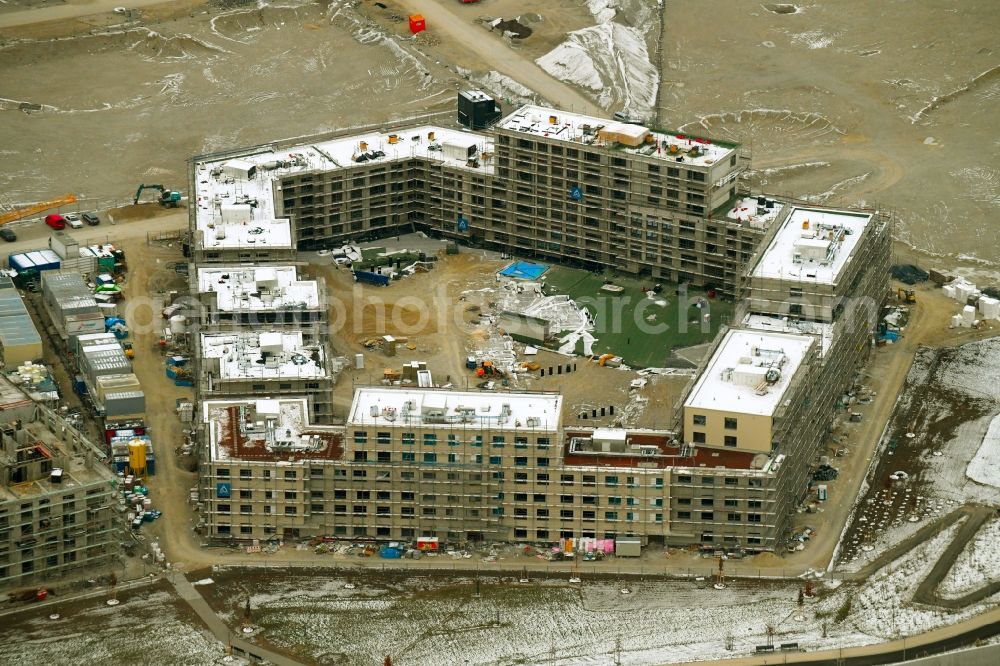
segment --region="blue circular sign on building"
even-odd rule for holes
[[[462,216],[458,217],[457,225],[458,231],[463,232],[467,231],[469,227],[469,223],[467,219]]]
[[[578,201],[582,199],[583,195],[582,191],[579,186],[573,186],[570,190],[570,197],[574,200]]]

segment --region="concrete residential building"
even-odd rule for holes
[[[809,470],[833,416],[838,400],[855,381],[855,373],[868,356],[880,307],[886,298],[892,227],[887,217],[866,212],[816,208],[790,207],[775,223],[748,273],[741,329],[728,331],[710,354],[684,404],[683,421],[684,443],[713,451],[744,450],[760,455],[750,466],[760,471],[748,496],[742,498],[724,490],[722,511],[718,511],[718,492],[709,488],[718,480],[702,474],[675,477],[671,509],[673,529],[680,533],[684,521],[688,521],[690,537],[702,543],[727,543],[772,549],[779,546],[794,510],[808,490]]]
[[[679,445],[674,433],[644,430],[565,428],[561,424],[561,395],[524,393],[501,394],[379,387],[357,389],[345,427],[316,426],[307,422],[307,402],[301,398],[213,400],[202,403],[201,431],[209,453],[202,469],[203,529],[209,538],[242,540],[323,536],[393,540],[433,537],[453,541],[526,541],[546,543],[572,537],[638,538],[644,543],[683,545],[699,542],[711,548],[774,549],[780,517],[794,495],[781,485],[793,477],[776,475],[786,456],[743,450],[717,450]],[[794,339],[796,353],[813,351],[812,339]],[[718,519],[704,517],[706,499],[717,504]]]
[[[453,541],[521,541],[548,544],[570,537],[637,538],[643,542],[752,552],[781,549],[795,509],[809,489],[811,467],[837,404],[872,345],[873,313],[886,297],[891,227],[885,215],[792,205],[738,191],[746,157],[737,145],[530,106],[509,114],[484,134],[433,126],[359,130],[304,144],[298,140],[195,161],[192,178],[212,202],[193,214],[192,228],[224,222],[222,209],[252,192],[268,219],[289,220],[294,245],[313,249],[417,227],[432,235],[544,259],[714,287],[741,298],[733,328],[723,327],[686,394],[672,430],[587,429],[563,424],[561,395],[545,393],[467,392],[426,388],[357,387],[342,426],[333,425],[324,378],[326,303],[321,283],[302,279],[291,265],[197,264],[191,285],[202,306],[194,317],[199,363],[202,530],[212,540],[327,537],[408,541],[424,536]],[[530,340],[547,335],[539,321],[507,317],[504,325]]]
[[[191,225],[190,257],[197,263],[253,263],[294,260],[296,256],[295,237],[293,221],[276,214],[273,203],[275,199],[273,191],[274,183],[269,179],[257,178],[257,165],[230,155],[194,158],[190,177],[189,190],[192,200],[189,210]]]
[[[468,244],[600,269],[604,268],[715,287],[735,296],[744,268],[778,209],[761,198],[759,215],[750,212],[752,202],[738,190],[739,175],[746,170],[747,155],[735,144],[528,105],[503,118],[486,133],[459,131],[440,126],[417,126],[358,132],[311,143],[281,142],[245,151],[235,169],[230,156],[200,156],[193,161],[192,187],[198,191],[199,206],[191,211],[196,253],[214,234],[229,239],[223,213],[249,197],[258,206],[239,210],[256,217],[247,225],[260,230],[251,243],[257,247],[268,233],[256,218],[290,220],[299,246],[304,249],[338,246],[355,239],[380,237],[413,228]],[[225,261],[224,255],[214,252],[211,261]],[[273,242],[286,243],[283,230]]]
[[[197,268],[192,281],[192,293],[198,294],[199,308],[188,317],[201,332],[220,332],[265,326],[275,330],[301,330],[304,340],[311,341],[320,338],[326,339],[327,304],[324,283],[314,280],[302,279],[296,266],[263,265],[255,266],[211,266]]]
[[[663,502],[671,459],[661,454],[669,438],[662,433],[583,429],[564,435],[560,426],[562,398],[556,394],[524,393],[501,394],[379,387],[357,389],[345,427],[310,426],[306,421],[304,399],[210,401],[203,403],[202,426],[210,454],[202,473],[202,494],[207,498],[203,529],[214,539],[292,538],[319,535],[376,539],[525,540],[546,542],[574,536],[668,538]]]
[[[33,403],[3,379],[0,436],[0,588],[50,583],[59,577],[84,572],[89,575],[110,566],[118,551],[118,544],[123,528],[114,509],[117,496],[114,473],[96,459],[101,455],[97,448],[72,426],[51,410]]]
[[[805,477],[820,426],[804,420],[818,378],[821,343],[814,337],[733,328],[725,334],[683,404],[684,446],[704,449],[719,462],[704,469],[676,469],[670,506],[672,529],[698,543],[775,549],[791,510],[802,497],[791,485],[805,486]],[[746,470],[745,481],[734,476],[734,470]],[[731,458],[730,451],[744,455]]]
[[[332,422],[331,392],[336,378],[330,367],[328,347],[320,342],[305,344],[301,331],[261,331],[249,330],[229,333],[201,333],[195,355],[200,359],[199,386],[200,395],[206,399],[214,399],[224,396],[271,396],[286,395],[307,396],[310,407],[310,420],[320,424]]]
[[[750,312],[828,322],[838,319],[851,302],[859,305],[861,301],[881,305],[889,289],[885,278],[890,262],[891,226],[886,218],[869,212],[793,206],[786,217],[765,238],[756,262],[748,274],[747,306]]]

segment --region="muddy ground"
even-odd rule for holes
[[[197,8],[191,16],[97,28],[72,37],[26,38],[9,29],[0,45],[0,98],[42,105],[41,111],[0,110],[0,152],[6,165],[0,176],[0,204],[20,203],[73,191],[101,207],[130,198],[140,182],[159,183],[186,191],[186,160],[192,155],[351,126],[414,116],[454,107],[454,87],[449,70],[406,53],[377,35],[355,39],[356,25],[330,19],[326,3],[294,2],[282,7],[256,6],[226,10],[214,3]]]
[[[996,271],[1000,260],[1000,229],[993,223],[1000,205],[1000,154],[995,113],[1000,92],[1000,52],[996,40],[1000,19],[994,2],[975,0],[955,7],[932,0],[872,2],[865,0],[793,4],[793,14],[768,3],[719,0],[708,17],[699,3],[667,3],[660,99],[661,120],[665,125],[740,140],[753,151],[753,186],[833,204],[877,204],[897,211],[896,236],[926,251],[942,255],[941,262],[950,268],[960,255],[984,261],[983,269]]]
[[[508,262],[491,253],[461,251],[457,256],[440,253],[435,269],[398,280],[383,289],[355,284],[349,270],[331,265],[327,258],[311,268],[315,275],[325,280],[330,294],[337,300],[330,308],[334,351],[352,360],[335,389],[335,403],[344,414],[349,406],[355,384],[379,383],[386,368],[397,369],[409,361],[425,361],[437,384],[451,383],[458,389],[474,388],[480,379],[464,366],[467,355],[497,346],[496,331],[481,318],[482,313],[489,312],[496,272]],[[636,373],[596,365],[581,357],[571,358],[541,349],[537,356],[518,358],[539,363],[543,367],[576,363],[576,370],[568,374],[541,377],[538,372],[521,373],[510,379],[511,388],[562,392],[565,424],[602,425],[624,422],[631,426],[666,428],[671,424],[677,399],[690,379],[687,375],[650,378],[648,385],[634,394],[629,386]],[[397,356],[389,357],[379,350],[366,348],[364,342],[388,334],[407,341],[397,346]],[[390,239],[378,244],[392,250],[397,247],[414,248],[417,236],[405,236],[398,243]],[[606,408],[605,417],[578,419],[580,412]],[[358,352],[365,355],[365,369],[354,370],[353,359]],[[636,404],[636,395],[645,402]],[[426,311],[416,304],[427,304]]]
[[[191,154],[435,111],[453,112],[454,87],[467,84],[461,72],[483,75],[504,61],[531,63],[568,32],[595,22],[585,3],[562,0],[554,5],[506,0],[471,5],[445,4],[455,21],[413,41],[406,34],[407,2],[359,3],[354,9],[337,0],[256,7],[219,3],[184,5],[183,12],[144,7],[140,22],[108,26],[108,15],[71,23],[59,34],[51,24],[0,31],[1,96],[10,100],[43,105],[41,112],[3,111],[2,152],[8,166],[0,176],[1,204],[28,201],[70,191],[105,202],[127,198],[141,179],[184,187],[184,162]],[[875,8],[865,0],[786,6],[721,0],[712,12],[727,19],[712,21],[697,3],[667,3],[661,50],[650,44],[650,55],[662,59],[658,124],[740,140],[754,153],[752,186],[833,204],[874,204],[897,211],[897,236],[925,251],[944,256],[922,258],[949,268],[961,260],[992,274],[1000,257],[1000,231],[990,222],[1000,204],[1000,155],[994,111],[1000,91],[1000,62],[995,40],[1000,18],[988,0],[967,2],[959,9],[928,0],[883,2]],[[475,23],[484,16],[523,16],[533,35],[511,46]],[[456,43],[448,30],[467,31],[494,48],[473,51]],[[656,15],[629,5],[615,20],[626,23]]]

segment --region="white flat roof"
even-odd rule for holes
[[[557,394],[468,392],[426,389],[400,389],[365,387],[356,390],[346,425],[394,427],[445,427],[527,431],[531,430],[556,431],[560,426],[562,396]]]
[[[821,342],[822,348],[821,352],[824,358],[832,343],[834,326],[831,322],[819,322],[790,319],[787,317],[757,314],[749,314],[744,318],[741,328],[757,330],[768,332],[810,335],[818,336]]]
[[[207,248],[276,247],[292,247],[291,226],[287,219],[276,219],[273,181],[293,173],[309,171],[329,171],[376,162],[387,162],[421,158],[480,173],[493,173],[493,139],[487,135],[428,125],[403,129],[389,129],[384,132],[369,132],[277,150],[264,150],[258,154],[200,162],[196,166],[196,225],[203,233],[203,246]],[[464,146],[475,145],[480,156],[477,167],[449,148],[450,144]],[[245,175],[253,166],[255,171],[249,179]]]
[[[873,217],[870,213],[812,208],[794,207],[759,260],[752,273],[751,277],[781,279],[833,285],[837,283],[838,278],[855,250],[862,234]]]
[[[301,306],[313,308],[319,307],[319,287],[315,280],[298,280],[295,266],[229,267],[210,266],[198,269],[199,293],[217,293],[218,309],[224,311],[249,310],[275,310]]]
[[[207,249],[260,248],[292,248],[293,244],[290,221],[286,219],[276,219],[271,178],[266,172],[257,172],[252,179],[237,178],[225,173],[220,173],[221,165],[235,160],[224,159],[211,163],[199,163],[196,169],[196,228],[203,233],[202,246]]]
[[[201,335],[201,357],[220,359],[219,373],[222,379],[257,378],[262,379],[297,378],[319,378],[327,376],[322,346],[316,345],[304,346],[302,331],[274,332],[243,331],[236,333],[206,333]]]
[[[728,332],[686,401],[685,408],[716,410],[756,415],[772,415],[779,405],[786,390],[806,354],[816,342],[815,338],[808,336],[735,329]],[[777,377],[768,377],[768,371],[777,369]]]
[[[618,121],[562,111],[554,108],[532,105],[526,105],[502,119],[498,124],[500,128],[540,137],[584,144],[604,145],[597,137],[597,128],[607,128],[620,125]],[[620,146],[623,152],[657,157],[669,162],[676,162],[678,157],[683,157],[682,163],[700,166],[708,166],[730,157],[735,149],[730,145],[721,145],[710,140],[696,139],[682,133],[669,133],[648,128],[657,141],[634,148]],[[695,158],[686,152],[697,145],[701,153]],[[675,153],[669,153],[672,146],[679,150]]]
[[[766,203],[761,206],[757,197],[746,197],[736,201],[733,208],[728,211],[726,215],[728,219],[744,223],[753,228],[765,229],[778,218],[779,214],[784,208],[784,204],[773,199],[765,199],[772,205],[769,209]]]

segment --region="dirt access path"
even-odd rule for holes
[[[844,424],[844,432],[848,433],[850,453],[841,462],[839,479],[831,485],[835,499],[825,504],[821,520],[814,515],[804,514],[797,516],[796,524],[808,524],[825,526],[804,550],[788,555],[780,560],[782,569],[807,568],[826,570],[832,563],[835,549],[846,529],[846,521],[856,501],[860,501],[859,492],[876,453],[876,449],[892,414],[917,350],[922,346],[940,347],[957,345],[998,334],[998,329],[949,331],[946,323],[957,308],[956,303],[946,298],[940,290],[929,282],[917,287],[917,303],[910,307],[909,321],[903,334],[895,344],[875,349],[861,381],[877,392],[871,405],[856,405],[851,408],[864,414],[862,424]],[[769,556],[759,556],[748,561],[766,560]],[[901,285],[893,283],[894,290]]]
[[[181,3],[159,0],[130,0],[126,3],[121,0],[97,0],[75,1],[71,0],[64,4],[56,6],[18,10],[0,13],[0,29],[37,24],[53,21],[62,21],[101,14],[112,13],[115,7],[126,6],[130,9],[135,9],[160,5],[176,5]],[[193,3],[189,1],[182,4],[201,4],[200,0]]]
[[[538,93],[556,107],[573,112],[599,116],[606,116],[606,111],[584,96],[575,88],[556,79],[528,58],[509,47],[499,38],[454,12],[453,7],[461,6],[454,0],[435,0],[431,2],[412,0],[399,0],[399,4],[410,14],[422,13],[427,23],[429,32],[441,35],[476,56],[487,70],[494,69]]]

